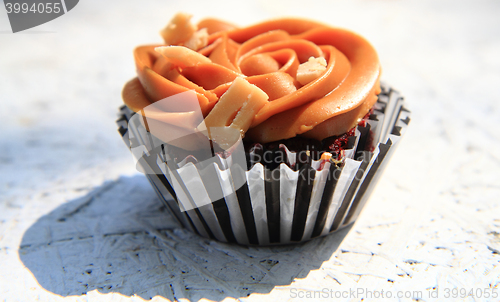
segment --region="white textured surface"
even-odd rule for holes
[[[224,10],[220,1],[134,2],[84,0],[65,16],[24,33],[12,34],[2,5],[0,13],[0,301],[140,301],[154,297],[155,301],[182,299],[195,301],[199,299],[290,300],[301,290],[304,295],[326,288],[341,291],[356,289],[400,291],[423,291],[423,300],[428,301],[429,288],[439,287],[439,300],[443,300],[445,289],[498,288],[500,272],[500,181],[500,136],[498,130],[500,83],[500,3],[496,1],[356,1],[352,2],[326,1],[309,2],[308,7],[298,1],[276,1],[228,2]],[[114,122],[123,83],[135,75],[131,52],[135,45],[160,42],[158,30],[178,10],[192,12],[197,19],[212,15],[243,25],[282,15],[304,16],[351,29],[367,37],[378,50],[384,69],[383,79],[402,92],[413,114],[408,132],[359,220],[345,238],[340,234],[296,246],[273,248],[249,248],[222,244],[202,239],[178,227],[167,215],[144,177],[134,172],[131,156],[118,135]]]

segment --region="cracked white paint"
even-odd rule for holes
[[[500,137],[496,128],[499,114],[498,89],[500,78],[498,4],[494,1],[422,1],[413,3],[377,1],[333,2],[331,9],[318,9],[314,4],[294,12],[294,1],[265,1],[229,3],[227,13],[216,11],[220,4],[216,1],[210,6],[149,2],[141,2],[141,6],[85,0],[66,15],[38,28],[52,33],[14,34],[0,32],[0,122],[0,301],[142,301],[153,296],[153,301],[178,300],[183,301],[212,300],[271,301],[290,300],[293,292],[299,290],[316,291],[328,288],[338,291],[360,288],[375,290],[410,291],[438,288],[474,288],[499,287],[500,255],[499,185],[498,181]],[[330,236],[296,246],[265,248],[251,248],[223,244],[203,239],[181,228],[165,213],[145,177],[134,173],[131,156],[116,131],[114,122],[123,83],[135,75],[131,51],[138,44],[161,42],[157,32],[169,18],[165,15],[180,10],[188,11],[196,17],[220,16],[233,23],[246,24],[278,15],[300,15],[352,29],[369,38],[379,52],[383,67],[383,79],[403,93],[412,112],[412,121],[407,133],[358,221],[341,243],[342,236]],[[0,31],[8,31],[7,18],[0,19]],[[37,51],[28,53],[35,44]]]

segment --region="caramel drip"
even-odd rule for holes
[[[248,82],[257,86],[269,96],[269,101],[255,115],[246,135],[257,142],[269,142],[301,135],[318,139],[347,132],[371,109],[379,92],[380,65],[375,50],[365,39],[347,30],[329,27],[315,22],[298,19],[274,20],[243,28],[237,28],[230,24],[213,19],[208,19],[198,23],[198,28],[206,27],[209,34],[207,46],[197,51],[211,61],[181,68],[177,62],[161,55],[153,49],[157,46],[144,46],[136,48],[134,52],[139,78],[126,84],[123,93],[124,102],[133,110],[137,111],[158,100],[189,90],[195,90],[202,112],[205,117],[237,77],[244,77]],[[326,69],[314,80],[302,86],[296,79],[297,68],[311,57],[325,57],[327,64]]]

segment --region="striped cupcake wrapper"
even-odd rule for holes
[[[240,166],[232,164],[232,155],[225,158],[216,155],[211,160],[198,163],[187,159],[177,164],[167,161],[162,150],[148,151],[151,144],[146,131],[139,123],[128,123],[133,113],[125,106],[121,108],[118,122],[119,130],[128,148],[145,146],[137,164],[143,170],[160,199],[183,226],[204,237],[247,245],[263,245],[286,244],[306,241],[316,237],[323,236],[349,225],[357,219],[406,129],[410,120],[410,112],[403,106],[404,100],[397,91],[382,84],[382,91],[365,127],[357,127],[355,136],[350,138],[349,148],[345,150],[343,164],[339,165],[332,161],[324,163],[312,160],[302,163],[296,170],[289,168],[298,160],[294,153],[284,148],[288,164],[283,163],[271,170],[259,162],[253,163],[250,168],[242,172]],[[375,145],[373,152],[363,151],[369,140]]]

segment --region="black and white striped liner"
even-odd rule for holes
[[[383,85],[381,94],[365,127],[357,127],[355,136],[350,141],[352,148],[345,151],[345,161],[341,167],[330,160],[320,170],[320,160],[301,165],[296,172],[283,162],[273,170],[266,169],[261,163],[255,163],[244,173],[235,173],[230,156],[226,159],[216,155],[212,161],[197,163],[186,158],[175,166],[167,160],[161,150],[151,151],[150,136],[140,124],[128,123],[132,114],[128,108],[122,107],[118,121],[119,131],[129,148],[143,145],[143,154],[138,163],[145,173],[160,199],[184,227],[204,237],[247,245],[262,245],[285,244],[304,241],[333,232],[354,222],[360,213],[406,128],[410,120],[410,112],[402,106],[404,101],[399,93]],[[376,146],[373,152],[363,151],[370,132]],[[285,148],[290,162],[295,162],[295,154]],[[235,190],[234,183],[244,183]],[[214,186],[214,179],[218,179],[219,186]],[[190,205],[185,211],[183,205]],[[247,179],[234,179],[241,176]],[[130,137],[128,131],[133,131]]]

